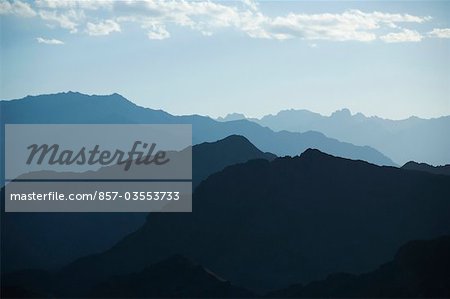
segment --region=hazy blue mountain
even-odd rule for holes
[[[106,96],[90,96],[78,93],[70,92],[49,95],[29,96],[22,99],[0,102],[1,119],[3,123],[70,123],[90,123],[94,124],[111,123],[156,123],[165,124],[178,123],[193,124],[193,143],[212,142],[234,134],[245,136],[253,144],[264,152],[270,152],[279,156],[288,155],[296,155],[311,147],[335,155],[355,159],[361,159],[379,165],[395,165],[390,159],[373,148],[366,146],[357,146],[329,138],[318,132],[295,133],[289,132],[276,132],[252,122],[245,120],[240,120],[228,122],[219,122],[207,117],[197,115],[183,116],[174,116],[163,111],[140,107],[117,94]]]
[[[279,158],[272,161],[254,160],[231,166],[210,176],[199,185],[194,194],[192,213],[163,213],[151,215],[143,227],[128,236],[108,251],[83,258],[63,268],[59,275],[76,286],[88,287],[93,283],[113,275],[122,275],[142,271],[146,266],[165,259],[174,254],[180,254],[196,261],[236,284],[260,291],[278,289],[297,282],[304,283],[323,278],[332,273],[343,271],[353,273],[368,271],[391,259],[398,247],[410,240],[431,238],[450,233],[450,177],[389,167],[380,167],[365,162],[333,157],[316,150],[308,150],[300,156]]]
[[[434,166],[424,163],[419,163],[412,161],[411,161],[400,167],[403,169],[409,170],[422,171],[431,173],[435,174],[450,175],[450,164],[441,166]]]
[[[334,113],[330,116],[325,116],[305,110],[284,110],[275,115],[267,115],[260,119],[250,119],[276,131],[286,130],[296,132],[318,131],[324,133],[326,136],[357,145],[368,145],[379,150],[401,165],[409,161],[425,162],[434,165],[450,164],[450,139],[448,135],[450,128],[450,116],[431,119],[423,119],[412,117],[402,120],[390,120],[377,117],[367,117],[360,113],[352,115],[347,108]]]
[[[217,121],[233,121],[237,120],[246,119],[246,116],[244,114],[236,113],[232,113],[228,114],[224,117],[219,117],[218,116]]]
[[[273,292],[268,297],[283,298],[289,297],[294,298],[450,298],[450,236],[444,236],[439,238],[431,240],[412,241],[401,247],[395,256],[394,260],[384,264],[374,271],[358,275],[343,273],[339,273],[328,276],[326,280],[312,282],[304,286],[300,284],[293,285],[286,289]]]
[[[123,237],[139,228],[144,223],[147,213],[2,213],[2,238],[3,242],[2,255],[2,271],[7,272],[20,269],[36,268],[49,269],[64,265],[82,256],[103,251],[111,247]],[[204,143],[193,146],[192,150],[193,160],[193,188],[210,175],[228,166],[254,159],[262,159],[273,160],[276,156],[269,153],[264,153],[249,142],[245,137],[234,135],[221,140],[210,143]],[[3,206],[4,193],[2,189],[0,202]]]

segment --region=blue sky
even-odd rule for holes
[[[412,115],[428,118],[450,114],[450,1],[429,2],[383,1],[371,2],[279,1],[263,2],[243,1],[197,2],[179,1],[96,1],[33,1],[2,1],[0,2],[1,32],[1,67],[0,98],[5,99],[20,98],[24,96],[72,90],[92,94],[120,93],[137,104],[178,114],[201,114],[216,117],[233,111],[256,117],[290,108],[307,109],[324,114],[346,107],[352,111],[394,119],[406,118]]]

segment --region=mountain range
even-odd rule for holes
[[[317,150],[307,150],[301,156],[277,158],[273,160],[252,160],[227,167],[203,180],[194,192],[193,213],[152,213],[141,228],[127,236],[108,250],[81,258],[55,271],[25,270],[5,275],[5,282],[11,292],[28,292],[63,297],[106,296],[117,287],[120,296],[172,296],[178,289],[180,296],[190,297],[193,293],[214,295],[224,291],[220,297],[260,294],[270,291],[272,295],[294,296],[365,295],[412,294],[423,295],[420,288],[407,293],[405,287],[418,279],[433,286],[430,276],[439,278],[435,285],[446,285],[441,282],[449,277],[444,270],[448,256],[446,248],[431,246],[426,250],[400,251],[393,263],[371,272],[394,256],[397,248],[411,240],[436,238],[450,233],[450,177],[390,167],[382,167],[367,163],[330,156]],[[148,283],[149,278],[174,276],[174,282],[160,285]],[[191,266],[187,260],[193,260],[202,267]],[[201,281],[205,281],[206,291],[199,287]],[[187,277],[192,278],[187,285],[181,284]],[[399,287],[401,291],[391,290],[389,286]],[[435,260],[428,260],[431,251]],[[171,275],[164,271],[172,267]],[[438,269],[434,274],[430,269]],[[355,274],[337,274],[343,272]]]
[[[248,118],[252,121],[275,131],[305,132],[312,131],[318,131],[329,137],[357,145],[367,145],[377,149],[392,159],[395,163],[402,165],[409,161],[416,161],[431,164],[436,166],[450,164],[450,139],[447,135],[450,128],[450,116],[428,119],[422,119],[414,116],[403,120],[391,120],[378,117],[367,117],[361,113],[353,114],[346,108],[335,112],[329,116],[325,116],[306,110],[297,110],[291,109],[281,111],[274,115],[267,115],[261,118]],[[223,118],[218,118],[219,121],[233,121],[246,119],[244,114],[232,113]]]
[[[97,282],[115,275],[124,275],[141,271],[147,266],[176,254],[180,254],[194,260],[236,284],[257,292],[263,292],[282,288],[295,282],[306,283],[323,278],[332,273],[340,272],[359,273],[373,269],[391,258],[398,247],[410,240],[431,238],[450,233],[450,177],[389,167],[380,167],[361,161],[355,161],[331,156],[316,150],[308,150],[300,156],[279,158],[272,161],[254,160],[231,166],[210,176],[199,185],[194,192],[193,213],[167,213],[151,214],[141,228],[128,236],[107,251],[82,258],[61,269],[59,275],[70,282],[68,293],[87,291]]]
[[[198,144],[204,142],[213,142],[235,134],[245,136],[253,144],[264,152],[270,152],[279,156],[300,154],[308,148],[316,148],[334,155],[354,159],[361,159],[379,165],[396,165],[392,160],[375,149],[368,146],[358,146],[327,137],[321,133],[317,132],[294,133],[285,131],[281,132],[276,132],[247,120],[241,120],[229,122],[218,122],[208,117],[196,115],[175,116],[161,110],[155,110],[138,106],[118,94],[106,96],[91,96],[74,92],[47,95],[31,96],[20,99],[0,102],[1,119],[2,123],[55,124],[157,124],[192,124],[193,134],[193,144]]]
[[[198,115],[175,116],[163,111],[139,107],[117,94],[106,96],[91,96],[70,92],[0,102],[2,129],[5,123],[90,123],[94,124],[109,123],[140,124],[149,123],[185,123],[193,125],[193,212],[186,213],[5,213],[3,188],[1,213],[2,235],[2,296],[39,297],[251,297],[265,295],[277,297],[335,297],[430,296],[447,294],[448,237],[427,241],[408,241],[434,238],[450,234],[450,179],[447,165],[436,167],[411,161],[398,169],[390,159],[369,146],[357,146],[330,138],[318,132],[309,131],[302,133],[267,128],[253,120],[240,119],[242,114],[218,120]],[[341,111],[332,117],[347,119],[349,111]],[[384,134],[382,130],[374,129],[376,137]],[[345,127],[336,121],[331,125]],[[350,114],[350,118],[365,117]],[[405,149],[405,157],[411,154]]]
[[[450,296],[450,236],[443,236],[429,240],[416,240],[408,242],[399,248],[392,261],[383,264],[373,271],[360,274],[340,273],[333,273],[323,280],[314,281],[306,285],[295,284],[283,289],[276,290],[263,295],[254,293],[220,277],[212,271],[193,261],[180,255],[174,255],[147,267],[144,270],[126,275],[114,276],[96,284],[86,293],[79,297],[100,298],[253,298],[259,297],[270,298],[404,298],[446,298]],[[6,298],[39,298],[68,297],[61,286],[64,282],[57,273],[35,270],[25,270],[19,272],[8,274],[3,280],[2,296]]]

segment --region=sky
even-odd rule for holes
[[[54,1],[40,0],[31,2],[0,0],[0,99],[14,99],[32,95],[72,91],[90,94],[107,94],[118,93],[141,106],[168,111],[173,114],[200,114],[215,117],[237,112],[253,118],[287,109],[306,109],[326,115],[343,108],[370,116],[399,119],[415,116],[426,118],[450,115],[450,1],[358,1],[205,1]]]

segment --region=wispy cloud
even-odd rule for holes
[[[39,15],[43,20],[51,23],[55,23],[61,27],[61,28],[68,29],[70,33],[74,33],[78,32],[78,27],[80,22],[85,19],[84,11],[79,11],[70,9],[63,12],[59,12],[54,10],[40,10]]]
[[[32,17],[36,16],[36,13],[28,3],[16,0],[11,2],[7,1],[0,1],[0,15],[5,15],[9,14],[16,15],[22,17]]]
[[[37,37],[36,39],[38,43],[46,44],[51,45],[63,45],[64,43],[63,41],[56,39],[46,39],[41,37]]]
[[[98,23],[94,23],[88,22],[86,26],[86,31],[89,35],[94,36],[108,35],[113,32],[120,32],[121,30],[120,25],[116,22],[113,20],[106,20]]]
[[[450,28],[436,28],[434,29],[428,33],[428,36],[438,38],[450,38]]]
[[[411,42],[420,42],[423,38],[423,37],[419,32],[412,30],[407,29],[403,29],[402,31],[394,33],[389,33],[380,37],[381,40],[388,43]]]
[[[60,1],[50,0],[38,0],[31,5],[18,0],[10,1],[0,0],[0,13],[5,14],[12,14],[23,17],[37,16],[52,25],[56,25],[73,33],[84,32],[92,36],[108,35],[114,32],[122,32],[121,24],[127,22],[136,24],[142,28],[149,39],[162,40],[172,37],[171,30],[175,27],[183,27],[210,36],[226,28],[244,33],[251,38],[273,39],[274,40],[301,39],[309,41],[351,41],[368,42],[379,40],[389,43],[400,42],[417,42],[426,37],[448,38],[450,29],[436,29],[426,34],[406,27],[432,21],[431,16],[422,16],[400,13],[389,13],[377,11],[369,12],[354,9],[336,13],[322,13],[310,14],[293,12],[282,15],[269,16],[261,10],[261,4],[253,0],[244,0],[240,3],[234,2],[191,1],[181,0],[166,1],[162,0],[116,1],[107,0],[99,1],[64,0]]]

